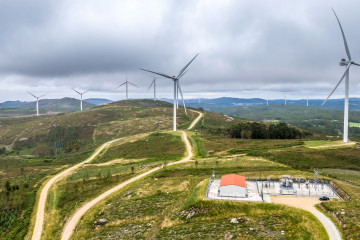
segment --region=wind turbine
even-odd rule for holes
[[[126,100],[128,100],[128,84],[130,84],[138,88],[140,88],[138,86],[132,83],[127,80],[127,76],[126,78],[126,81],[125,82],[121,84],[117,87],[115,88],[117,89],[122,86],[125,85],[126,85]]]
[[[267,107],[269,104],[268,98],[266,99]]]
[[[150,89],[152,85],[154,89],[154,102],[156,99],[156,79],[154,76],[154,78],[150,85],[148,89],[149,92]]]
[[[341,66],[346,66],[345,72],[344,73],[337,84],[333,90],[322,104],[323,105],[324,105],[337,88],[343,80],[345,77],[345,92],[344,113],[344,122],[343,141],[344,143],[348,142],[348,121],[349,101],[349,70],[351,66],[351,65],[355,65],[360,66],[360,64],[357,63],[353,61],[352,60],[351,56],[345,36],[343,29],[339,20],[334,10],[332,9],[334,13],[340,28],[342,35],[344,43],[346,54],[348,58],[348,60],[342,58],[339,64]]]
[[[80,95],[80,108],[82,112],[83,110],[83,94],[84,94],[90,91],[91,90],[88,90],[84,92],[80,92],[72,88],[71,89]]]
[[[286,95],[284,101],[285,107],[287,104],[287,102]]]
[[[35,99],[36,97],[36,106],[37,116],[39,116],[39,99],[47,94],[44,94],[40,96],[36,96],[30,92],[27,92],[34,97]]]
[[[306,102],[308,108],[309,105],[309,100],[307,96],[307,101]]]
[[[187,71],[185,71],[198,55],[199,53],[195,55],[190,62],[181,69],[177,76],[178,77],[172,76],[172,77],[168,75],[161,73],[156,72],[140,68],[141,70],[145,71],[162,76],[163,77],[173,80],[174,84],[174,93],[173,112],[173,131],[176,131],[176,112],[178,104],[178,91],[180,92],[182,99],[186,115],[187,113],[186,108],[182,92],[181,87],[179,80],[183,77],[186,72]]]

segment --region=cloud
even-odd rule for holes
[[[360,2],[354,0],[342,2],[320,0],[316,1],[309,0],[298,2],[282,0],[256,1],[238,1],[234,0],[222,1],[209,0],[195,1],[154,1],[108,0],[104,1],[84,0],[47,1],[35,0],[30,2],[18,0],[0,2],[0,82],[2,86],[0,90],[0,101],[20,99],[29,99],[25,92],[28,88],[40,92],[52,92],[48,96],[59,97],[67,95],[70,87],[98,90],[93,95],[111,98],[115,100],[121,98],[113,88],[127,76],[138,85],[143,85],[143,89],[133,89],[133,97],[152,96],[145,91],[153,76],[137,69],[141,67],[174,75],[199,51],[199,58],[190,66],[190,70],[182,80],[182,87],[186,97],[230,95],[241,97],[282,96],[287,92],[300,99],[308,94],[324,98],[336,84],[344,69],[337,65],[340,58],[345,56],[341,35],[336,20],[331,11],[331,6],[336,10],[344,28],[352,54],[356,60],[360,54],[358,23],[360,19],[356,11],[360,6]],[[161,97],[172,97],[171,81],[161,80],[158,91]],[[356,93],[356,88],[360,83],[355,77],[360,72],[354,68],[351,73],[352,92]],[[341,96],[343,90],[339,89],[336,96]]]

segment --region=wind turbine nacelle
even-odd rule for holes
[[[349,62],[345,59],[341,59],[341,61],[339,63],[340,66],[347,66]]]

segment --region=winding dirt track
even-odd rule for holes
[[[128,185],[148,175],[161,169],[163,167],[157,167],[130,179],[101,194],[92,200],[86,203],[81,207],[70,217],[65,226],[62,233],[61,240],[69,240],[72,235],[74,231],[82,216],[90,209],[95,205],[109,196],[123,188]],[[183,163],[189,161],[193,157],[192,148],[187,136],[186,132],[181,131],[182,135],[182,139],[186,146],[187,156],[183,159],[176,162],[169,163],[168,166]],[[199,115],[191,124],[188,129],[189,130],[202,118],[203,114],[199,112],[193,111],[198,113]]]
[[[324,227],[328,234],[329,238],[329,240],[340,240],[342,239],[341,235],[339,231],[331,220],[318,210],[316,209],[315,204],[321,203],[319,199],[314,197],[305,197],[283,196],[271,196],[271,199],[273,203],[288,205],[289,206],[302,209],[307,211],[313,214],[321,223]]]
[[[41,191],[39,200],[38,201],[36,216],[35,224],[32,236],[32,240],[40,240],[42,232],[44,220],[46,202],[49,190],[54,183],[58,180],[63,177],[80,167],[84,164],[89,162],[93,160],[104,148],[108,146],[112,143],[119,140],[120,139],[116,139],[105,143],[98,148],[95,153],[92,154],[89,158],[84,161],[73,166],[61,172],[50,179],[46,184]]]

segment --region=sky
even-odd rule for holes
[[[147,90],[154,76],[139,69],[144,68],[175,76],[195,55],[199,54],[181,81],[185,99],[225,97],[251,98],[255,97],[278,99],[285,96],[289,99],[316,98],[324,99],[336,85],[345,69],[338,64],[340,59],[346,56],[340,29],[331,8],[335,10],[343,26],[353,59],[360,62],[360,14],[360,0],[304,0],[300,1],[278,0],[254,1],[232,0],[185,0],[181,1],[161,0],[65,0],[61,1],[51,0],[0,0],[0,102],[11,100],[33,101],[27,90],[38,95],[46,94],[45,98],[79,97],[70,87],[82,91],[92,89],[83,98],[107,98],[113,100],[125,99],[125,88],[114,89],[127,79],[141,88],[129,87],[129,98],[152,98],[152,92]],[[171,80],[161,78],[156,81],[158,98],[173,98],[173,85]],[[353,66],[350,72],[350,97],[360,97],[360,68]],[[344,84],[340,84],[333,98],[342,98],[344,94]]]

